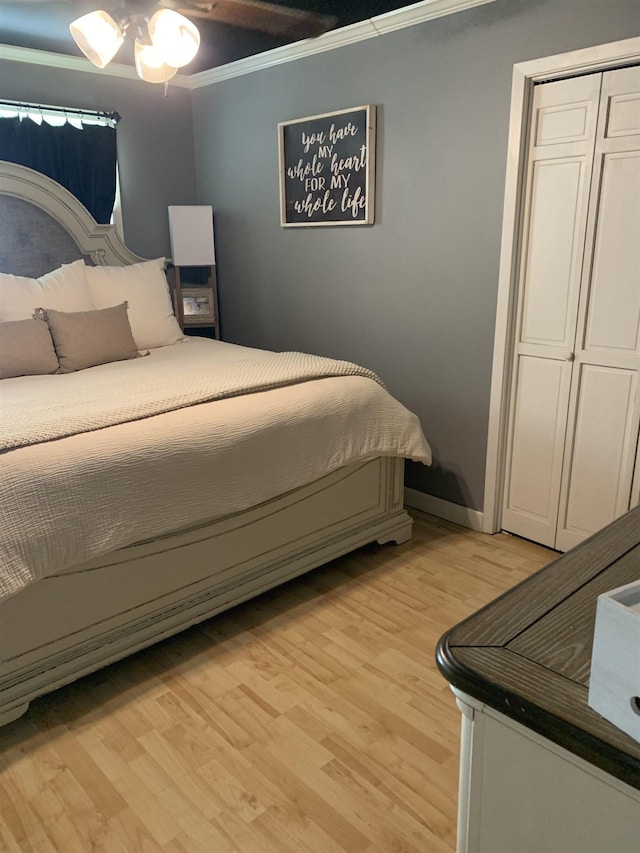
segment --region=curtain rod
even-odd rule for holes
[[[116,124],[121,120],[120,114],[115,111],[110,112],[93,110],[85,110],[49,105],[45,105],[33,103],[0,99],[0,106],[7,106],[28,111],[44,111],[68,115],[77,116],[81,118],[84,116],[102,118]]]

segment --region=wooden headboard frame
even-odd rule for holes
[[[114,226],[98,224],[87,210],[72,193],[50,178],[29,168],[0,159],[0,206],[9,198],[17,199],[34,206],[57,222],[68,234],[78,250],[77,257],[84,257],[94,265],[124,265],[146,260],[130,251],[123,243]],[[25,221],[11,232],[14,217],[8,212],[2,222],[2,233],[0,237],[3,250],[3,267],[11,265],[11,254],[24,241]],[[3,269],[4,273],[17,271],[12,269]],[[61,262],[69,262],[68,255]],[[25,208],[27,219],[30,208]]]

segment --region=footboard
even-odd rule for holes
[[[315,482],[246,511],[164,537],[133,545],[34,584],[0,605],[0,726],[25,712],[30,700],[229,608],[369,542],[403,542],[410,538],[412,522],[402,505],[404,460],[392,458],[380,458],[338,470]]]

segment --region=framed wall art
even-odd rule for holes
[[[279,123],[280,216],[282,227],[300,227],[338,225],[369,225],[374,223],[376,107],[366,105],[350,109]]]

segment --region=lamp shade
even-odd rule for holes
[[[172,259],[175,266],[209,266],[215,264],[215,255],[212,206],[206,205],[177,206],[173,205],[168,207],[172,255]]]
[[[161,8],[152,15],[148,25],[149,37],[168,65],[178,68],[190,62],[195,56],[198,50],[200,42],[200,35],[196,26],[181,14],[170,9]]]
[[[117,52],[124,40],[124,33],[119,24],[105,11],[97,10],[81,17],[72,22],[69,27],[72,36],[78,46],[91,62],[99,68],[105,68]]]
[[[177,69],[166,64],[162,57],[154,46],[144,44],[136,37],[134,48],[135,65],[138,76],[144,81],[152,83],[164,83],[176,75]]]

